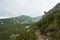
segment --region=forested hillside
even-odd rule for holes
[[[60,40],[60,3],[58,3],[54,8],[47,12],[46,11],[44,16],[43,14],[43,18],[37,23],[39,24],[37,24],[41,32],[47,36],[48,36],[47,33],[50,33],[50,36],[48,37],[51,37],[51,40]]]
[[[37,17],[33,17],[33,18],[29,16],[23,15],[21,15],[21,16],[9,18],[4,19],[0,19],[0,24],[17,24],[21,23],[22,24],[26,24],[27,23],[28,24],[33,23],[38,21],[43,17],[41,16]]]
[[[34,18],[27,16],[24,15],[20,16],[11,18],[1,19],[0,20],[0,40],[36,40],[36,35],[35,37],[34,31],[35,27],[33,26],[35,23],[36,22],[41,19],[41,17],[38,17]],[[36,21],[36,20],[37,20],[37,21]]]

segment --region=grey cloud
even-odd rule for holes
[[[54,5],[55,6],[59,1],[60,3],[60,0],[56,1],[58,0],[0,0],[0,17],[5,17],[3,16],[8,17],[21,15],[28,15],[34,17],[35,16],[39,16],[40,14],[40,16],[44,14],[43,11],[47,11],[51,9],[51,7],[52,9]]]

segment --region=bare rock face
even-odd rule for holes
[[[36,29],[35,34],[38,40],[49,40],[51,39],[47,37],[41,34],[43,33],[39,30],[37,30]]]
[[[36,29],[35,34],[37,36],[38,40],[44,40],[43,36],[42,35],[42,31],[41,33],[38,29],[37,31]]]

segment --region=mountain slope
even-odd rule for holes
[[[0,24],[17,24],[21,23],[22,24],[27,23],[31,23],[36,22],[36,20],[42,19],[40,17],[36,18],[38,17],[34,18],[36,17],[33,18],[29,16],[22,15],[17,17],[12,18],[0,19]]]
[[[43,16],[40,16],[32,18],[33,20],[33,22],[38,22],[42,17]]]
[[[60,40],[60,35],[59,37],[60,33],[60,3],[58,3],[55,7],[46,13],[45,14],[42,18],[38,23],[39,24],[37,24],[39,28],[42,32],[44,34],[48,36],[47,33],[50,33],[51,40]]]

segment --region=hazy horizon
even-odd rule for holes
[[[42,16],[44,13],[44,11],[48,11],[53,8],[56,4],[60,2],[60,0],[56,1],[58,0],[44,0],[46,1],[42,0],[0,0],[0,18],[4,18],[13,17],[21,15],[27,15],[33,17]]]

